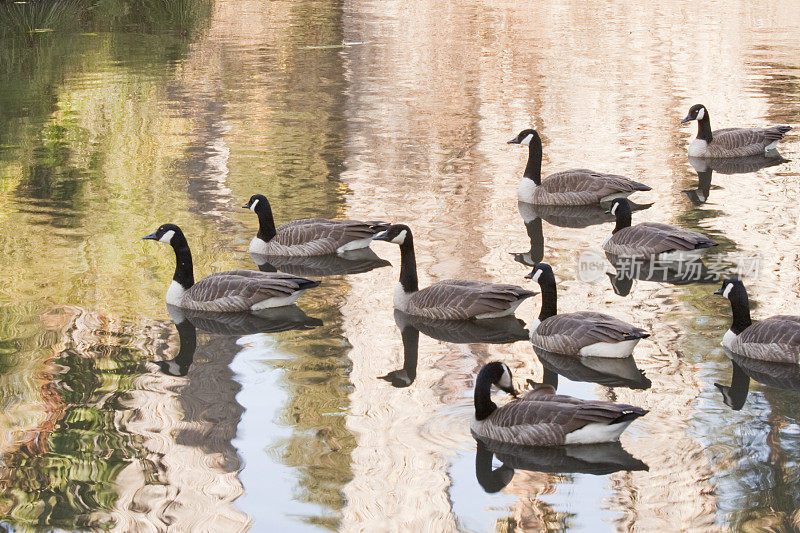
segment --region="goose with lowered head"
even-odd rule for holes
[[[556,446],[574,444],[592,444],[617,441],[621,433],[636,419],[646,414],[646,410],[634,406],[601,401],[589,401],[557,394],[552,386],[540,386],[523,397],[499,407],[491,400],[491,386],[495,385],[502,390],[516,397],[517,393],[513,385],[511,371],[505,363],[495,361],[484,366],[477,376],[474,395],[475,416],[471,423],[471,431],[475,436],[493,441],[531,446]]]
[[[623,358],[629,356],[640,340],[649,336],[644,330],[608,315],[590,311],[561,314],[557,313],[557,292],[555,279],[551,266],[545,263],[538,263],[526,277],[539,283],[542,295],[542,306],[539,316],[530,327],[530,338],[533,345],[548,351],[565,355]]]
[[[172,282],[166,294],[166,302],[177,307],[200,311],[226,312],[249,311],[292,305],[308,289],[318,286],[320,282],[282,273],[272,273],[244,270],[227,271],[214,273],[195,283],[194,278],[191,252],[187,241],[181,229],[175,224],[163,224],[154,232],[142,238],[157,241],[171,245],[176,255],[176,267]]]
[[[258,215],[259,227],[257,235],[250,241],[249,252],[256,255],[269,256],[307,257],[342,253],[368,247],[373,236],[386,228],[388,224],[380,222],[366,222],[350,220],[333,220],[317,218],[295,220],[276,227],[270,203],[265,196],[256,193],[241,207],[250,209]]]
[[[626,199],[614,199],[611,205],[610,212],[615,215],[616,224],[611,236],[603,244],[604,250],[613,256],[619,257],[646,259],[666,254],[681,255],[698,255],[707,248],[714,246],[718,244],[702,234],[661,223],[646,222],[631,226],[631,205]]]
[[[533,129],[525,129],[507,143],[529,146],[529,156],[523,176],[518,188],[518,199],[523,202],[539,205],[587,205],[605,202],[617,197],[626,197],[634,192],[652,190],[649,186],[631,180],[623,176],[601,173],[586,169],[573,169],[555,173],[544,179],[541,178],[542,144],[539,134]]]
[[[512,315],[521,302],[537,293],[513,285],[467,280],[443,280],[423,289],[419,289],[412,232],[408,226],[399,224],[390,227],[373,238],[400,245],[401,258],[400,277],[393,298],[395,308],[405,313],[432,319],[455,320],[494,318]]]
[[[800,316],[778,315],[767,318],[755,323],[751,322],[747,292],[741,280],[733,278],[724,280],[722,286],[715,294],[721,295],[730,301],[733,321],[731,326],[722,339],[723,346],[735,354],[753,359],[782,363],[800,363]]]
[[[699,122],[697,136],[691,143],[688,149],[689,157],[714,158],[733,158],[762,155],[774,149],[787,132],[792,128],[788,126],[775,126],[764,128],[726,128],[711,132],[710,117],[706,108],[701,104],[695,104],[690,109],[687,115],[680,123],[684,124],[695,120]]]

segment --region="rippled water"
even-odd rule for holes
[[[0,40],[0,259],[4,273],[0,297],[0,520],[6,529],[337,530],[405,531],[670,530],[787,530],[800,525],[800,428],[795,376],[743,367],[755,379],[726,404],[717,386],[742,376],[718,344],[731,319],[728,303],[711,295],[716,285],[637,282],[625,289],[575,279],[578,251],[599,248],[612,223],[566,228],[553,219],[525,228],[515,193],[526,151],[505,141],[531,125],[544,136],[544,173],[581,166],[630,176],[654,187],[635,199],[656,204],[633,218],[675,224],[712,235],[728,258],[760,255],[760,271],[747,279],[754,317],[798,313],[798,217],[800,143],[795,129],[779,147],[787,163],[737,174],[727,169],[694,169],[685,152],[696,128],[677,125],[692,103],[703,102],[716,127],[799,123],[800,11],[791,0],[769,2],[493,2],[257,1],[219,0],[185,18],[166,17],[164,24],[62,29]],[[532,251],[555,266],[562,310],[606,309],[653,332],[635,351],[638,386],[596,385],[564,370],[557,383],[562,393],[628,402],[651,410],[622,436],[623,449],[650,468],[601,474],[542,472],[520,458],[512,479],[490,493],[476,479],[476,445],[469,432],[474,374],[489,359],[508,361],[518,381],[552,379],[528,344],[453,343],[400,330],[391,303],[399,265],[398,247],[377,242],[372,248],[394,265],[359,274],[333,276],[300,300],[307,330],[241,334],[228,324],[207,325],[215,333],[175,327],[162,299],[174,269],[172,252],[139,238],[167,220],[184,226],[194,253],[196,274],[254,266],[245,250],[258,222],[239,206],[257,191],[271,198],[279,222],[309,216],[389,219],[413,226],[422,286],[451,276],[531,285],[509,253]],[[538,310],[538,298],[524,303],[516,315],[530,323]]]

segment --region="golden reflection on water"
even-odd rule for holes
[[[151,362],[174,357],[179,345],[162,300],[174,265],[171,251],[138,239],[164,221],[182,224],[193,248],[197,277],[216,270],[254,267],[244,251],[257,225],[253,214],[238,207],[255,191],[272,198],[278,222],[309,216],[389,219],[413,225],[421,285],[453,276],[525,284],[525,269],[507,254],[530,246],[514,198],[527,153],[504,142],[524,127],[535,126],[544,134],[544,173],[580,166],[627,175],[654,186],[642,199],[657,204],[634,218],[682,225],[714,235],[724,253],[762,253],[762,274],[748,283],[757,316],[800,312],[797,306],[797,142],[790,136],[780,148],[789,163],[748,174],[713,174],[710,200],[696,209],[681,192],[697,180],[684,151],[695,130],[677,126],[691,103],[704,102],[716,127],[797,122],[800,11],[790,2],[577,3],[429,2],[414,5],[357,0],[345,2],[218,1],[201,35],[187,42],[168,35],[104,34],[42,44],[33,62],[33,78],[16,81],[0,125],[0,255],[6,277],[0,296],[3,329],[0,432],[0,517],[19,528],[116,526],[120,530],[210,525],[219,530],[260,528],[237,503],[247,492],[240,470],[247,467],[232,441],[244,424],[239,384],[229,367],[241,349],[235,337],[201,335],[188,377],[160,374]],[[397,390],[377,377],[401,366],[403,352],[390,301],[400,263],[397,247],[376,243],[373,248],[395,266],[327,280],[300,307],[325,324],[311,331],[271,334],[286,357],[265,361],[288,398],[270,427],[290,429],[290,436],[263,443],[268,460],[290,468],[295,491],[283,497],[309,505],[290,522],[333,530],[462,530],[455,456],[474,447],[468,428],[473,375],[483,362],[501,358],[511,365],[519,384],[543,374],[526,341],[510,345],[449,344],[421,336],[415,384]],[[617,297],[608,284],[587,285],[574,279],[575,252],[602,243],[610,223],[572,230],[543,222],[544,258],[556,268],[561,309],[606,308],[654,333],[637,348],[636,361],[653,384],[647,391],[567,384],[568,392],[641,405],[652,411],[623,437],[623,445],[651,470],[607,475],[600,507],[614,518],[602,527],[629,530],[710,530],[792,519],[791,488],[771,501],[747,490],[765,474],[740,450],[769,453],[770,475],[791,477],[787,460],[799,449],[786,429],[796,427],[791,395],[765,390],[751,399],[751,411],[733,414],[722,405],[712,382],[727,380],[729,363],[717,345],[730,313],[708,285],[671,286],[637,281],[629,298]],[[582,479],[519,470],[499,501],[487,496],[471,504],[483,528],[526,531],[594,524],[600,514],[571,490]],[[525,302],[517,315],[531,322],[539,303]]]

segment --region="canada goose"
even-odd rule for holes
[[[516,470],[561,474],[580,473],[595,475],[606,475],[620,471],[645,471],[650,470],[646,464],[632,456],[622,448],[619,442],[556,447],[535,447],[489,441],[484,442],[478,437],[475,463],[476,477],[482,488],[488,493],[496,493],[509,484]],[[492,461],[494,455],[503,465],[493,470]]]
[[[631,226],[631,208],[629,202],[625,199],[614,199],[611,205],[610,212],[616,216],[616,225],[611,235],[603,245],[605,251],[617,257],[638,258],[649,258],[675,252],[677,256],[688,257],[699,254],[703,250],[718,244],[704,235],[665,224],[650,222],[646,222]]]
[[[363,273],[386,266],[391,266],[390,262],[380,258],[369,248],[362,248],[337,254],[332,254],[317,256],[302,257],[276,256],[264,256],[257,254],[250,254],[252,258],[262,272],[274,272],[279,271],[303,277],[313,277],[356,274]]]
[[[749,310],[749,302],[747,292],[741,280],[733,278],[724,280],[721,288],[714,293],[729,299],[731,305],[733,320],[731,326],[722,339],[723,346],[736,354],[749,358],[772,362],[797,364],[800,360],[800,316],[778,315],[764,319],[756,323],[752,323]]]
[[[731,359],[733,369],[730,387],[719,383],[714,384],[722,394],[724,403],[734,410],[740,410],[745,403],[748,393],[751,379],[769,387],[784,390],[800,390],[800,366],[794,363],[782,363],[753,359],[737,355],[725,348],[726,355]]]
[[[472,433],[478,437],[493,441],[532,446],[558,446],[568,444],[591,444],[617,441],[620,435],[634,419],[644,415],[648,411],[634,406],[601,401],[588,401],[557,394],[551,386],[541,386],[523,397],[498,408],[491,400],[491,388],[493,384],[512,395],[518,396],[513,386],[511,370],[502,362],[492,362],[483,367],[477,376],[474,395],[475,417],[471,423]]]
[[[542,384],[558,389],[558,376],[560,375],[573,382],[592,382],[608,387],[624,387],[632,389],[644,390],[650,388],[651,382],[636,365],[634,358],[630,356],[622,358],[592,357],[577,357],[555,353],[535,346],[534,351],[543,368]],[[527,382],[535,387],[539,385],[531,380]]]
[[[760,155],[775,148],[778,143],[792,127],[786,126],[774,126],[766,128],[729,128],[711,131],[709,112],[702,104],[696,104],[691,107],[687,115],[680,123],[684,124],[694,120],[698,120],[698,131],[697,136],[691,143],[688,149],[688,155],[692,157],[715,158],[730,158]]]
[[[258,215],[259,223],[258,233],[250,242],[249,253],[264,256],[282,256],[305,257],[341,253],[352,250],[368,247],[373,235],[389,226],[381,222],[365,222],[349,220],[333,220],[317,218],[295,220],[284,224],[276,228],[270,204],[265,196],[257,194],[252,196],[248,202],[241,207],[251,210]]]
[[[265,273],[256,271],[240,270],[214,273],[195,283],[194,278],[191,252],[187,241],[181,229],[175,224],[165,224],[142,239],[155,240],[172,246],[176,256],[176,267],[172,282],[166,294],[166,303],[179,307],[200,311],[226,312],[249,311],[291,305],[308,289],[318,286],[320,282],[280,273]]]
[[[626,197],[636,191],[650,191],[650,187],[621,176],[601,173],[585,169],[572,169],[552,174],[541,180],[542,144],[538,133],[532,129],[525,129],[514,138],[508,141],[508,144],[519,144],[529,146],[529,156],[523,177],[518,188],[518,197],[520,201],[539,205],[584,205],[595,204],[619,197]]]
[[[190,322],[198,329],[212,334],[237,336],[261,333],[273,333],[292,330],[309,330],[324,324],[321,320],[309,316],[295,305],[284,306],[248,312],[214,312],[185,309],[168,304],[167,309],[174,322],[178,325],[185,322]]]
[[[534,346],[553,352],[565,355],[572,355],[621,358],[629,356],[640,340],[649,336],[643,329],[631,325],[608,315],[594,312],[580,312],[564,314],[557,314],[557,292],[555,278],[551,267],[545,263],[539,263],[526,277],[539,283],[542,293],[542,307],[538,318],[530,327],[530,339]]]
[[[374,237],[374,239],[400,244],[401,262],[399,283],[394,294],[394,307],[408,314],[434,319],[457,320],[496,318],[513,314],[522,301],[537,293],[516,286],[468,280],[443,280],[423,289],[419,290],[412,232],[407,225],[391,225],[388,229]]]

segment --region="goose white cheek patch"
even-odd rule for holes
[[[542,270],[537,270],[531,278],[532,281],[537,282],[540,277],[542,273]]]
[[[533,137],[533,134],[528,134],[521,142],[520,144],[527,146],[529,146],[531,141]]]
[[[175,232],[174,230],[168,230],[159,240],[160,242],[169,244],[170,243],[173,236],[174,236]]]
[[[250,210],[254,212],[255,212],[256,208],[257,204],[258,206],[259,200],[257,199],[253,201],[250,207]]]
[[[732,284],[728,284],[726,288],[724,289],[723,294],[722,294],[724,298],[728,298],[733,286]]]
[[[619,204],[617,203],[615,203],[611,209],[611,214],[614,215],[615,215],[617,209]]]
[[[402,230],[396,237],[392,239],[392,242],[398,244],[403,244],[405,240],[407,234],[407,230]]]
[[[698,113],[696,118],[698,121],[703,119],[705,115],[705,110],[701,108]]]
[[[510,372],[508,368],[504,366],[503,374],[502,375],[498,382],[500,387],[510,388],[512,384],[511,376]]]

